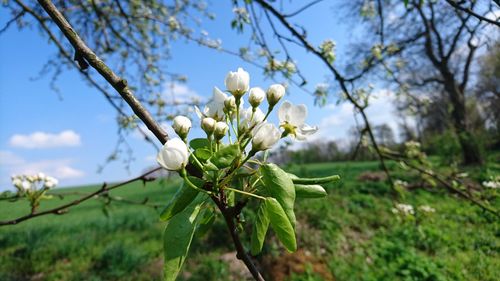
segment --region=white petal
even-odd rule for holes
[[[300,105],[292,106],[290,113],[290,117],[289,122],[295,126],[300,127],[305,122],[307,115],[307,107],[303,104]]]
[[[281,124],[285,122],[290,122],[290,113],[293,106],[289,101],[285,101],[281,106],[279,109],[278,114],[280,124]]]

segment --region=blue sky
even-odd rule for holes
[[[9,189],[10,175],[17,173],[32,173],[41,171],[59,178],[62,186],[66,186],[122,180],[138,174],[147,167],[154,164],[155,150],[132,133],[127,140],[133,148],[135,159],[129,173],[120,161],[111,163],[101,173],[97,173],[97,168],[113,150],[117,139],[115,119],[116,114],[100,93],[86,84],[73,69],[65,71],[59,78],[57,85],[60,89],[60,95],[50,89],[50,75],[35,80],[47,59],[56,49],[35,29],[20,30],[12,28],[0,36],[0,134],[0,190]],[[181,40],[171,44],[172,59],[168,64],[170,69],[188,76],[190,81],[176,90],[209,98],[213,86],[224,87],[223,81],[227,72],[241,66],[251,74],[251,85],[265,88],[274,82],[264,78],[262,71],[234,57]],[[324,108],[314,107],[312,98],[297,88],[291,87],[287,99],[295,103],[305,103],[309,108],[310,115],[308,123],[320,126],[320,131],[314,139],[342,139],[354,122],[351,106],[347,104],[335,105],[333,98]],[[309,31],[309,40],[318,45],[325,39],[331,38],[337,42],[338,57],[342,58],[342,53],[347,47],[355,32],[334,19],[331,5],[326,1],[293,19],[303,23]],[[202,26],[212,38],[220,38],[227,49],[237,49],[242,42],[246,42],[247,35],[239,35],[228,27],[233,16],[228,1],[212,1],[217,5],[209,10],[216,11],[217,19]],[[315,58],[292,46],[295,59],[301,70],[308,76],[310,85],[324,82],[327,72],[323,65]],[[374,100],[374,107],[368,111],[375,124],[387,122],[395,127],[396,123],[392,113],[392,107],[389,102],[390,98],[381,92],[379,99]],[[3,8],[0,12],[0,27],[10,18]],[[324,23],[316,22],[314,18],[333,18],[327,29]],[[200,134],[199,130],[195,130],[193,135]]]

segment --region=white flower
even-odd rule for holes
[[[223,138],[225,136],[229,129],[229,126],[224,122],[217,122],[215,126],[214,135],[217,140],[219,140]]]
[[[224,119],[224,113],[225,101],[228,96],[221,91],[221,90],[214,86],[213,90],[213,94],[212,99],[208,102],[204,108],[202,113],[199,108],[195,105],[195,111],[198,117],[201,119],[204,117],[210,117],[220,121]]]
[[[262,124],[256,128],[252,141],[252,150],[255,151],[267,150],[277,143],[281,137],[281,133],[277,127],[270,123]]]
[[[41,172],[39,172],[36,176],[39,181],[44,181],[46,178],[45,174]]]
[[[182,139],[186,138],[192,126],[190,119],[184,116],[176,116],[173,121],[173,125],[172,126],[174,130]]]
[[[249,102],[251,105],[251,106],[255,108],[259,106],[262,102],[266,96],[266,93],[262,89],[258,87],[253,87],[255,88],[251,88],[249,92]]]
[[[244,131],[253,127],[255,129],[257,125],[263,122],[265,117],[265,115],[260,108],[256,108],[254,113],[252,108],[250,107],[245,110],[240,111],[240,117],[241,121],[240,125],[240,129]]]
[[[21,186],[22,190],[26,191],[31,189],[31,183],[29,181],[25,180],[23,181],[22,182],[20,188]]]
[[[482,184],[485,188],[486,187],[493,189],[497,189],[500,188],[500,182],[492,181],[483,181]]]
[[[207,135],[212,135],[215,129],[215,126],[217,122],[216,120],[210,117],[205,117],[207,118],[203,118],[201,124],[202,129],[206,132]]]
[[[250,80],[249,73],[242,69],[243,68],[238,68],[237,72],[229,72],[226,77],[225,80],[225,85],[228,91],[232,93],[236,98],[240,98],[249,88],[249,82]]]
[[[419,210],[426,213],[434,213],[435,211],[435,209],[427,205],[422,205],[418,207]]]
[[[164,145],[160,151],[157,156],[157,162],[164,168],[168,170],[174,171],[178,171],[183,169],[187,165],[189,156],[188,149],[186,145],[182,140],[178,138],[173,138],[175,139],[168,140]]]
[[[392,212],[395,213],[401,213],[405,215],[413,215],[414,213],[414,209],[412,205],[404,204],[396,204],[394,209],[393,207]]]
[[[305,105],[297,105],[295,106],[289,102],[285,101],[280,108],[278,114],[281,128],[282,126],[285,130],[285,134],[289,134],[293,136],[298,140],[305,140],[308,136],[313,134],[317,132],[318,128],[317,126],[312,127],[304,123],[307,116],[307,109]]]
[[[52,188],[56,186],[57,184],[58,186],[58,180],[56,178],[49,176],[48,175],[45,179],[45,183],[44,184],[46,188]]]
[[[17,188],[20,189],[22,188],[23,182],[20,178],[16,178],[12,179],[12,185]]]
[[[284,96],[285,92],[285,88],[283,85],[279,84],[272,84],[267,91],[267,99],[270,107],[272,107],[278,103],[280,99]]]

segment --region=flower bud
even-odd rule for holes
[[[280,84],[272,84],[267,91],[267,99],[270,107],[272,107],[278,103],[280,99],[284,96],[285,92],[285,87]]]
[[[210,117],[207,117],[202,119],[201,128],[205,131],[208,136],[211,136],[215,130],[216,120]]]
[[[222,139],[227,133],[229,129],[229,126],[224,122],[217,122],[215,126],[214,135],[215,139],[218,140]]]
[[[229,97],[225,99],[224,103],[225,111],[228,112],[234,112],[236,110],[236,106],[235,97],[233,96],[229,96]]]
[[[281,133],[278,128],[274,125],[270,123],[264,123],[256,129],[252,141],[252,151],[259,151],[266,150],[270,148],[279,141],[281,137]]]
[[[249,87],[249,82],[250,78],[248,72],[244,71],[242,68],[238,68],[237,72],[229,72],[226,77],[225,80],[225,85],[227,89],[235,98],[239,98],[244,95],[245,92],[248,91]]]
[[[265,98],[266,94],[262,89],[258,87],[253,87],[255,88],[251,88],[249,92],[249,102],[253,108],[255,108],[259,106]]]
[[[173,128],[176,133],[181,139],[185,139],[187,136],[192,126],[190,119],[184,116],[176,116],[173,121]]]
[[[157,162],[164,168],[168,170],[175,171],[179,171],[183,169],[188,163],[189,154],[187,145],[179,138],[175,138],[167,141],[164,145],[160,151],[157,156]]]

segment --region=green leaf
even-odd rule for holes
[[[295,225],[296,220],[293,208],[294,208],[295,197],[296,197],[294,184],[290,176],[276,165],[274,164],[265,164],[260,167],[261,173],[263,177],[264,187],[266,193],[270,196],[274,198],[280,203],[284,210],[292,226],[296,226]]]
[[[173,197],[168,203],[160,215],[160,220],[167,221],[177,214],[181,212],[195,199],[198,194],[198,191],[188,186],[184,182]],[[194,177],[190,177],[191,182],[193,182],[197,186],[201,188],[203,185],[203,181],[199,179]]]
[[[210,143],[208,139],[204,138],[197,138],[190,141],[189,144],[194,150],[201,148],[210,148]]]
[[[319,198],[324,197],[328,194],[327,193],[324,188],[320,185],[307,185],[295,184],[295,188],[296,196],[302,198]]]
[[[240,154],[239,144],[234,144],[222,148],[214,154],[214,156],[210,159],[211,163],[212,163],[220,169],[228,167],[232,164],[235,159],[239,158]]]
[[[194,153],[197,158],[202,162],[206,162],[212,155],[212,154],[209,149],[205,148],[197,148]]]
[[[258,209],[251,237],[251,254],[256,255],[260,253],[262,249],[265,238],[269,225],[269,217],[266,210],[265,202],[260,204]]]
[[[204,213],[202,219],[200,219],[199,226],[196,231],[196,233],[197,237],[201,237],[205,235],[211,227],[215,221],[216,216],[212,209],[208,209],[204,211]]]
[[[288,251],[293,252],[297,250],[297,246],[295,234],[294,229],[287,217],[284,210],[278,201],[274,198],[266,198],[265,202],[265,206],[269,219],[270,224],[279,239]]]
[[[164,247],[164,281],[174,281],[176,278],[187,256],[198,222],[198,214],[199,216],[201,206],[206,198],[205,196],[203,200],[197,200],[193,202],[183,211],[171,219],[167,224],[165,228],[163,237]]]
[[[340,181],[340,176],[338,175],[332,175],[332,176],[316,178],[292,178],[293,183],[296,184],[314,185],[317,184],[324,184],[338,181],[339,179]]]

